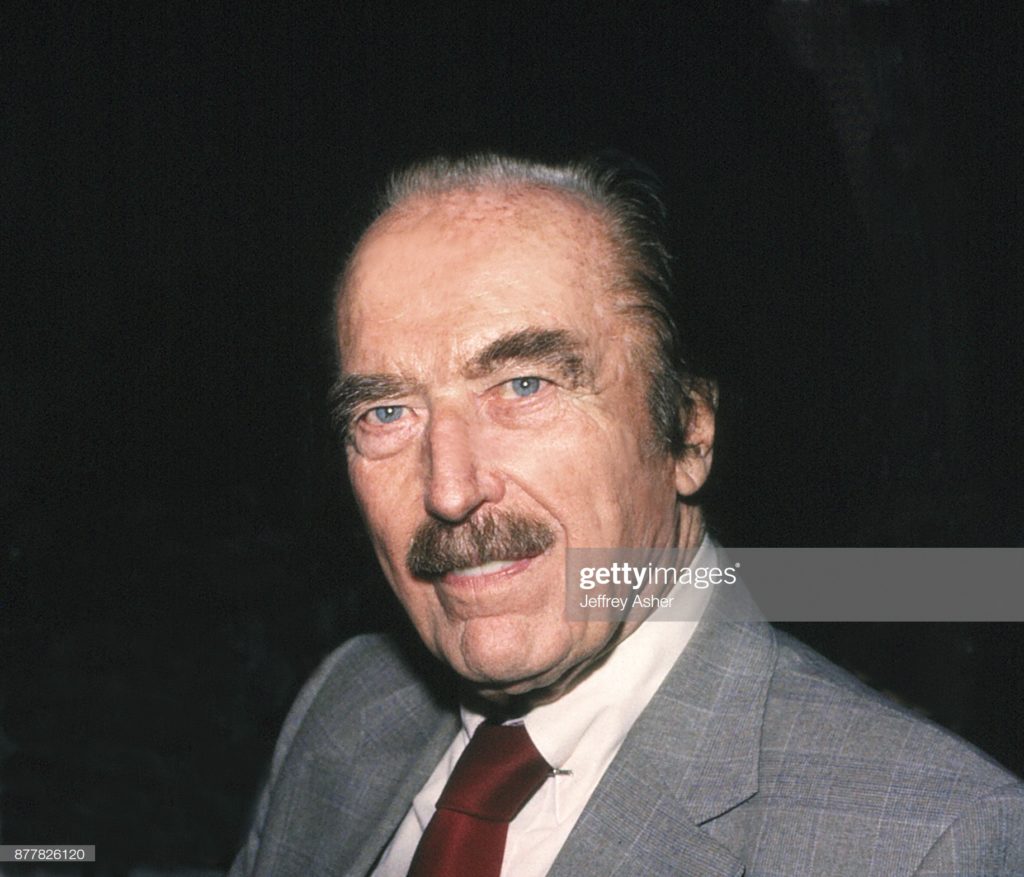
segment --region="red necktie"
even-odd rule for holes
[[[498,725],[485,722],[479,726],[458,761],[436,805],[436,810],[421,838],[408,873],[409,877],[499,877],[509,823],[551,774],[551,769],[536,749],[523,725]]]

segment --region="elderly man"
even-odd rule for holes
[[[566,613],[566,562],[578,548],[688,549],[713,565],[716,551],[692,498],[709,474],[714,424],[714,389],[686,371],[671,311],[666,249],[658,234],[658,203],[643,183],[596,165],[552,167],[492,155],[456,162],[436,160],[399,175],[342,273],[336,304],[340,372],[335,394],[351,481],[383,570],[427,649],[379,636],[357,638],[333,653],[303,690],[286,722],[250,836],[231,873],[238,875],[743,875],[976,875],[1024,873],[1024,787],[962,741],[901,711],[767,624],[730,621],[710,598],[698,623]]]

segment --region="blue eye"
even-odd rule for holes
[[[372,409],[369,413],[378,423],[385,424],[393,423],[400,419],[405,411],[405,406],[380,406]]]
[[[538,392],[541,387],[541,379],[536,377],[521,377],[512,380],[510,383],[513,391],[517,396],[522,397],[530,396]]]

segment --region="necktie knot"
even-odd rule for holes
[[[500,725],[485,723],[479,726],[456,766],[437,804],[438,808],[457,811],[482,819],[498,822],[510,822],[550,775],[551,770],[533,744],[524,725]]]
[[[479,726],[458,761],[437,803],[435,812],[420,841],[409,870],[409,877],[496,877],[500,874],[508,825],[551,774],[551,769],[532,743],[524,725],[499,725],[484,723]]]

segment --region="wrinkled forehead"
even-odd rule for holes
[[[571,288],[593,291],[614,288],[621,273],[607,224],[594,207],[570,194],[535,187],[526,189],[483,189],[414,196],[380,216],[361,238],[340,280],[336,300],[340,344],[353,340],[345,337],[354,313],[372,304],[400,306],[402,295],[436,294],[442,284],[429,284],[430,294],[403,287],[402,276],[435,278],[446,270],[454,275],[471,270],[474,260],[496,271],[503,256],[523,267],[532,264],[558,267],[567,281],[560,290]],[[391,293],[397,296],[393,303],[380,300]]]

